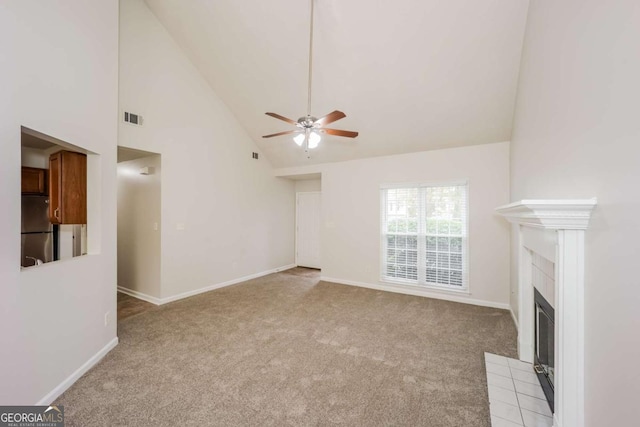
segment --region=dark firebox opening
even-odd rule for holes
[[[554,378],[555,374],[554,351],[554,323],[555,311],[544,297],[534,287],[534,298],[536,318],[535,325],[535,360],[534,367],[539,380],[552,412],[554,412]]]

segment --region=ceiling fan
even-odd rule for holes
[[[320,133],[325,133],[330,135],[354,138],[358,136],[358,132],[326,128],[325,126],[347,116],[343,112],[336,110],[324,116],[317,118],[311,115],[312,76],[313,54],[313,36],[314,0],[311,0],[310,27],[309,50],[308,91],[308,97],[307,114],[296,121],[275,113],[269,112],[264,114],[296,126],[294,130],[285,131],[263,136],[263,138],[268,138],[285,135],[295,134],[294,139],[295,143],[299,146],[304,146],[305,152],[317,147],[321,139]]]

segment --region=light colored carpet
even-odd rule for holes
[[[119,322],[129,317],[134,316],[157,307],[153,304],[122,293],[118,292],[117,297],[117,318]]]
[[[484,351],[515,357],[516,329],[507,311],[321,282],[317,271],[297,268],[179,301],[128,318],[118,323],[120,344],[55,402],[65,406],[67,426],[152,426],[337,425],[360,426],[396,425],[413,426],[490,426],[484,367]]]

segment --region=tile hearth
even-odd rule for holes
[[[553,426],[552,414],[532,365],[521,361],[485,352],[485,360],[492,427],[510,427],[514,426],[537,427],[549,427]]]

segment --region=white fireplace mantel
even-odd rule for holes
[[[596,198],[579,200],[523,200],[500,207],[495,210],[512,223],[519,225],[517,250],[518,254],[518,351],[520,359],[532,363],[534,358],[535,318],[532,276],[532,251],[548,258],[555,263],[555,342],[554,427],[580,427],[584,424],[584,235],[589,223],[591,213],[597,203]]]
[[[547,229],[559,230],[560,229],[583,230],[587,228],[592,210],[595,206],[597,202],[596,198],[582,200],[524,200],[503,206],[496,209],[498,213],[506,217],[510,222],[522,225]]]

